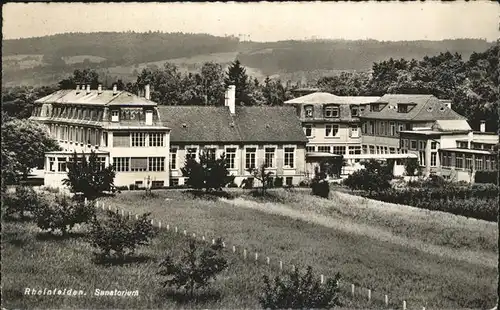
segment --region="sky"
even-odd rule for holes
[[[254,41],[274,41],[292,39],[373,39],[385,41],[414,40],[435,40],[459,38],[478,38],[493,41],[499,38],[500,6],[494,2],[478,1],[480,2],[454,2],[450,3],[438,2],[387,2],[383,3],[369,2],[360,3],[348,2],[338,3],[334,2],[240,3],[10,3],[3,6],[3,38],[8,39],[40,36],[69,32],[124,31],[132,30],[138,32],[149,31],[207,33],[220,36],[245,34],[247,39]]]

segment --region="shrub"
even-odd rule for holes
[[[487,183],[498,184],[498,171],[477,171],[475,174],[474,182],[477,183]]]
[[[327,174],[324,170],[320,170],[323,168],[322,167],[320,164],[320,167],[315,167],[315,174],[313,179],[311,183],[312,193],[314,195],[319,196],[324,198],[328,198],[330,189],[328,181],[326,179]]]
[[[325,284],[321,284],[319,279],[314,276],[312,271],[312,267],[309,266],[303,275],[300,274],[297,267],[293,273],[288,274],[289,279],[283,280],[279,277],[275,277],[274,286],[266,275],[264,278],[264,290],[262,295],[259,299],[261,306],[265,309],[309,309],[332,308],[340,305],[339,296],[340,292],[338,286],[338,281],[341,275],[337,274],[334,278],[327,280]]]
[[[229,188],[237,188],[238,186],[234,181],[233,179],[233,182],[232,182],[229,184],[228,185]]]
[[[89,239],[92,246],[98,249],[99,252],[94,253],[98,259],[103,260],[116,259],[121,262],[128,256],[133,254],[138,246],[148,245],[151,238],[155,236],[157,232],[152,225],[148,217],[150,213],[143,214],[137,220],[133,220],[112,211],[107,211],[105,219],[99,221],[94,217],[89,235]]]
[[[252,189],[254,184],[254,178],[250,177],[248,178],[246,178],[242,181],[241,186],[242,188],[247,189]]]
[[[184,289],[191,299],[193,297],[195,289],[200,289],[209,286],[211,280],[215,280],[218,274],[228,267],[227,261],[220,253],[222,249],[222,242],[219,238],[216,243],[208,248],[199,251],[193,239],[189,241],[187,249],[184,249],[184,255],[176,263],[169,254],[160,264],[159,275],[168,278],[161,284],[165,287],[175,287],[178,289]]]
[[[253,186],[253,179],[258,179],[261,183],[261,195],[264,196],[266,192],[267,188],[269,188],[273,183],[273,175],[274,173],[270,171],[266,171],[266,167],[265,164],[261,164],[258,168],[251,168],[247,170],[253,175],[252,184],[252,188]]]
[[[407,158],[409,159],[405,159],[404,163],[405,173],[407,176],[414,176],[416,175],[416,171],[419,169],[419,165],[417,159],[415,158]]]
[[[64,235],[71,231],[76,224],[87,223],[95,216],[95,206],[91,203],[85,204],[82,202],[71,201],[67,196],[56,196],[54,203],[45,202],[41,202],[34,212],[35,214],[37,225],[40,229],[48,231],[52,233],[59,231]]]
[[[16,216],[21,219],[24,219],[26,216],[25,212],[33,212],[38,206],[40,200],[37,194],[33,188],[25,186],[17,186],[15,189],[15,193],[11,193],[5,194],[3,204],[5,207],[5,216],[8,218],[12,218]]]
[[[381,163],[375,160],[371,160],[364,163],[365,167],[366,168],[356,171],[350,175],[349,175],[347,179],[342,182],[352,190],[357,190],[359,189],[368,192],[370,196],[374,192],[378,192],[388,190],[391,186],[390,182],[392,178],[392,173],[390,170],[389,166],[381,164]]]

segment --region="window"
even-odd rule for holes
[[[214,148],[205,148],[204,151],[208,159],[213,160],[215,160],[216,156],[216,149]]]
[[[382,121],[378,124],[380,125],[380,129],[379,134],[382,135],[386,135],[386,130],[385,123],[386,122]]]
[[[295,148],[291,147],[285,147],[284,150],[284,166],[290,168],[294,168],[294,162],[295,152]]]
[[[149,133],[149,146],[152,147],[162,147],[164,146],[163,141],[163,137],[164,137],[163,133]]]
[[[106,157],[98,157],[97,160],[100,164],[101,171],[102,170],[104,170],[106,165]]]
[[[464,162],[463,155],[461,154],[456,154],[455,159],[455,166],[456,168],[460,168],[460,169],[464,168]]]
[[[392,136],[396,136],[396,126],[394,122],[390,122],[390,135]]]
[[[346,146],[333,146],[333,151],[332,153],[340,155],[345,155],[346,151]]]
[[[467,149],[468,147],[468,143],[466,142],[457,142],[457,147],[460,148]]]
[[[362,124],[362,133],[365,134],[367,133],[367,123],[366,122]]]
[[[113,147],[130,147],[130,133],[126,132],[114,132],[113,135]]]
[[[326,153],[330,153],[330,146],[318,146],[318,152]]]
[[[472,155],[465,155],[465,169],[472,169]]]
[[[245,168],[248,169],[252,169],[256,167],[256,148],[246,148],[245,151]]]
[[[421,166],[425,166],[426,165],[425,162],[425,152],[423,151],[419,151],[419,162]]]
[[[380,110],[380,105],[378,103],[374,103],[370,105],[371,111],[375,112],[379,112]]]
[[[304,127],[304,131],[306,136],[309,137],[313,136],[312,135],[312,125],[310,124],[306,124]]]
[[[190,147],[192,148],[187,148],[186,151],[186,159],[191,159],[196,160],[197,150],[197,148],[195,147]]]
[[[145,133],[141,132],[133,132],[132,135],[132,147],[141,147],[145,146],[145,141],[146,137]]]
[[[91,133],[91,129],[89,128],[88,127],[86,134],[86,142],[89,146],[91,143],[91,137],[92,137]]]
[[[349,153],[350,155],[354,155],[361,154],[361,146],[349,146]]]
[[[160,188],[164,187],[164,181],[152,181],[151,183],[151,187],[154,188]]]
[[[397,133],[398,133],[404,130],[404,125],[402,123],[398,123],[398,128]]]
[[[398,112],[401,113],[407,113],[408,111],[408,105],[404,104],[398,104]]]
[[[339,108],[335,106],[326,106],[324,110],[324,116],[327,118],[339,117]]]
[[[357,117],[359,114],[359,110],[357,106],[353,106],[351,109],[351,116],[353,117]]]
[[[104,146],[107,147],[108,145],[108,134],[107,132],[103,132],[103,134]]]
[[[130,161],[130,170],[133,171],[147,171],[148,165],[147,167],[148,162],[147,157],[139,157],[135,158],[131,158]]]
[[[431,155],[431,161],[430,163],[431,167],[436,167],[437,165],[437,154],[436,152],[432,152]]]
[[[416,150],[417,148],[417,141],[415,140],[411,140],[410,143],[410,149],[412,150]]]
[[[374,145],[370,145],[369,148],[369,154],[375,154],[375,146]]]
[[[226,162],[229,170],[230,169],[234,169],[236,168],[235,164],[236,152],[236,148],[232,147],[234,148],[226,148],[225,154]]]
[[[431,142],[431,149],[433,150],[437,149],[437,142]]]
[[[449,158],[448,153],[444,152],[441,155],[441,166],[445,167],[449,167],[450,166],[450,162]]]
[[[61,172],[65,172],[67,167],[66,162],[66,158],[64,157],[58,157],[58,171]]]
[[[118,172],[128,172],[130,169],[130,159],[127,157],[114,157],[113,160],[113,166],[115,171]]]
[[[374,135],[375,134],[375,130],[374,121],[369,121],[369,128],[370,134]]]
[[[350,136],[353,137],[359,137],[359,127],[357,125],[353,125],[351,126],[350,127]]]
[[[425,150],[426,146],[426,141],[419,141],[419,149],[421,150]]]
[[[316,149],[315,146],[306,146],[306,152],[315,152]]]
[[[286,176],[285,181],[286,186],[292,186],[293,184],[293,177],[287,177]]]
[[[80,143],[83,144],[85,143],[85,138],[86,138],[85,136],[86,132],[85,128],[80,127]]]
[[[169,180],[169,186],[178,186],[179,184],[179,179],[177,178],[173,178]]]
[[[111,113],[111,121],[114,122],[118,122],[119,120],[119,110],[112,110]]]
[[[489,156],[486,156],[486,158],[484,170],[490,170],[490,167],[491,163],[490,158]]]
[[[313,117],[313,106],[306,106],[304,107],[305,111],[305,116],[311,118]]]
[[[337,125],[327,125],[329,124],[325,125],[325,136],[328,137],[333,137],[337,136],[339,130],[339,126]]]
[[[275,166],[275,148],[273,147],[266,147],[265,150],[265,159],[264,164],[266,168],[274,168]]]
[[[177,169],[177,148],[170,148],[169,162],[169,166],[171,170],[173,170]]]
[[[390,154],[395,154],[396,153],[396,149],[392,147],[389,149]]]
[[[484,169],[483,160],[483,156],[476,155],[475,162],[475,170],[482,170]]]
[[[149,157],[148,160],[148,171],[165,171],[165,158],[163,157]]]
[[[368,146],[366,145],[362,145],[362,153],[364,154],[368,154]]]

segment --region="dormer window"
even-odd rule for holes
[[[352,108],[351,106],[351,115],[352,117],[356,117],[359,116],[359,108],[357,106],[353,106]]]
[[[149,110],[147,110],[145,114],[145,124],[148,125],[152,125],[153,123],[153,111]]]
[[[408,113],[408,105],[404,104],[398,104],[398,113]]]
[[[334,118],[339,117],[339,108],[336,106],[326,106],[324,110],[324,117],[327,118]]]
[[[370,107],[372,112],[379,112],[380,110],[380,104],[376,103],[373,104],[372,103]]]
[[[111,121],[114,122],[118,122],[119,120],[119,111],[117,110],[112,110],[111,113]]]
[[[306,106],[304,107],[305,111],[305,117],[309,117],[312,118],[313,116],[313,106]]]

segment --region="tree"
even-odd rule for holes
[[[345,162],[342,155],[331,158],[325,159],[323,159],[320,163],[320,171],[324,172],[327,176],[332,177],[340,178],[342,168],[345,164]]]
[[[233,182],[234,177],[229,174],[228,166],[224,154],[222,154],[217,160],[215,157],[215,152],[205,149],[200,152],[200,162],[198,162],[193,158],[186,156],[186,160],[185,165],[181,169],[183,176],[187,178],[186,184],[191,187],[197,190],[205,189],[208,192],[214,190],[222,190],[222,187]]]
[[[246,74],[246,70],[241,64],[238,60],[234,60],[236,61],[232,62],[227,71],[225,80],[224,80],[226,88],[230,85],[234,85],[236,88],[236,105],[251,105],[249,94],[249,86],[248,75]]]
[[[261,194],[263,197],[266,193],[266,191],[270,184],[272,184],[273,174],[275,174],[271,171],[266,171],[266,167],[265,163],[263,163],[257,168],[250,168],[247,170],[251,173],[253,177],[261,182]]]
[[[204,105],[221,105],[223,104],[225,88],[224,81],[224,72],[222,67],[220,64],[212,62],[207,62],[203,64],[200,72],[202,84],[202,90],[204,97]]]
[[[79,158],[75,150],[71,161],[68,165],[68,170],[67,177],[63,180],[63,184],[69,187],[74,194],[81,193],[86,198],[92,200],[96,198],[106,191],[111,191],[114,187],[114,181],[115,173],[112,166],[105,167],[103,163],[98,160],[97,154],[93,151],[90,153],[88,161],[84,154]]]
[[[96,89],[100,83],[99,78],[99,74],[95,70],[91,69],[85,69],[81,70],[77,69],[73,71],[73,75],[67,78],[60,81],[59,86],[60,89],[75,89],[77,84],[80,85],[90,85],[91,89]]]
[[[26,215],[25,212],[33,212],[38,206],[40,202],[40,199],[35,191],[31,187],[23,186],[17,186],[15,192],[16,193],[7,193],[3,194],[2,209],[5,208],[5,214],[7,218],[13,218],[15,214],[20,219],[24,219]]]
[[[215,280],[217,275],[228,267],[226,259],[221,256],[222,242],[219,238],[216,243],[208,248],[199,251],[194,240],[190,240],[188,244],[188,248],[184,250],[184,255],[177,262],[173,260],[172,256],[168,255],[160,264],[159,276],[168,278],[161,284],[165,287],[169,287],[173,286],[179,289],[183,288],[190,298],[193,298],[195,289],[205,288],[210,285],[210,280]]]
[[[368,192],[371,197],[373,192],[379,192],[391,188],[390,182],[393,176],[390,168],[388,168],[388,165],[384,165],[380,162],[372,159],[363,163],[366,168],[353,172],[344,182],[344,184],[353,190],[358,189]]]
[[[156,66],[146,68],[142,70],[140,75],[137,77],[136,86],[137,89],[142,89],[146,84],[150,84],[151,88],[151,100],[163,105],[179,105],[183,103],[181,96],[183,92],[182,83],[182,75],[178,70],[176,65],[168,62],[164,64],[162,69],[160,69]]]
[[[370,76],[366,73],[360,73],[342,72],[340,75],[334,76],[321,77],[317,82],[317,87],[323,91],[331,93],[340,96],[361,96],[366,94],[368,85],[370,81]]]
[[[148,218],[151,213],[146,213],[140,216],[137,220],[126,217],[111,211],[107,211],[104,219],[99,220],[94,217],[89,235],[89,243],[99,251],[94,253],[99,260],[105,260],[116,259],[122,262],[126,257],[134,254],[136,248],[143,245],[148,245],[150,241],[157,233],[155,229]]]
[[[300,274],[298,268],[288,275],[288,279],[283,280],[280,276],[276,276],[273,286],[268,276],[263,276],[264,286],[262,295],[259,299],[262,308],[267,309],[329,309],[340,305],[339,297],[340,293],[338,282],[341,276],[337,273],[334,278],[328,278],[325,284],[321,284],[319,279],[312,273],[312,267],[309,266],[304,274]]]
[[[420,167],[416,158],[409,158],[404,161],[404,165],[405,173],[407,176],[415,176],[416,170]]]
[[[48,130],[44,125],[28,120],[12,119],[2,123],[1,130],[1,135],[2,139],[1,143],[2,159],[2,177],[8,177],[3,181],[14,182],[19,181],[19,174],[22,180],[26,180],[32,168],[37,167],[43,167],[45,152],[55,151],[60,149],[56,141],[49,137]]]
[[[2,88],[2,117],[6,116],[20,119],[29,118],[32,114],[32,110],[34,105],[34,101],[52,93],[57,90],[57,86],[28,87],[26,86],[18,86],[14,87]]]

